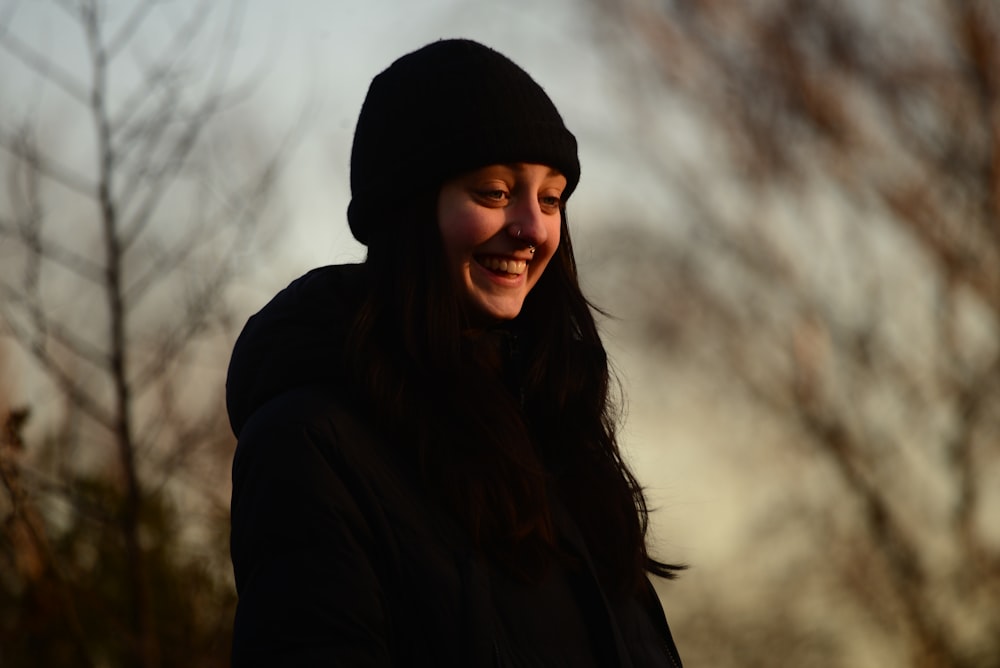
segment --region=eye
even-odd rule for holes
[[[539,199],[540,207],[547,213],[553,213],[558,212],[561,206],[561,197],[557,195],[542,195]]]
[[[509,202],[510,195],[508,191],[500,188],[487,188],[475,191],[476,197],[488,205],[499,206],[505,205]]]

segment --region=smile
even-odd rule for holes
[[[494,272],[516,275],[522,275],[526,270],[527,262],[523,260],[516,260],[506,259],[490,256],[476,258],[479,264]]]

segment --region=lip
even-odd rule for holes
[[[491,281],[497,284],[507,286],[518,286],[526,281],[530,270],[531,260],[531,256],[524,258],[512,255],[487,254],[473,256],[471,264],[475,266],[478,273],[482,274]],[[501,274],[494,271],[485,266],[481,261],[482,258],[494,258],[511,262],[526,262],[525,270],[519,274]]]
[[[473,256],[478,260],[480,258],[493,258],[511,261],[521,261],[529,263],[535,258],[535,254],[529,254],[491,253],[485,252],[483,253],[477,253]]]

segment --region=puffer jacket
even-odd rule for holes
[[[233,666],[565,666],[680,667],[681,663],[660,606],[651,586],[640,596],[619,600],[608,596],[599,585],[585,545],[571,519],[557,504],[553,515],[563,546],[583,567],[553,569],[539,584],[528,586],[507,577],[476,552],[451,518],[429,499],[420,480],[399,456],[402,449],[384,441],[352,406],[350,389],[340,359],[349,323],[362,294],[363,264],[318,268],[295,281],[248,322],[235,347],[227,381],[227,401],[231,425],[239,440],[233,466],[231,552],[239,598],[233,637]]]

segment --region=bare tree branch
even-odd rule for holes
[[[15,35],[9,32],[7,21],[0,22],[0,48],[7,52],[44,80],[50,82],[76,101],[84,105],[88,104],[88,98],[86,90],[73,76],[70,72],[61,67],[20,39]]]
[[[160,0],[140,0],[133,5],[130,13],[119,28],[107,41],[106,51],[109,60],[113,60],[136,36],[141,25],[148,17],[150,12]]]
[[[125,95],[111,124],[117,128],[116,141],[129,146],[133,137],[144,135],[151,128],[147,117],[141,117],[143,123],[138,129],[134,125],[134,120],[143,109],[165,103],[175,106],[180,103],[180,97],[174,95],[186,76],[181,71],[184,61],[183,54],[201,35],[209,26],[208,17],[211,11],[212,3],[201,1],[186,21],[174,29],[172,37],[152,64],[146,56],[137,55],[136,60],[143,73],[142,83],[136,86],[130,94]]]
[[[20,160],[28,167],[49,178],[77,194],[93,198],[94,185],[83,176],[51,159],[41,154],[36,144],[21,134],[7,134],[0,131],[0,147],[8,151],[11,155]]]
[[[270,155],[254,154],[221,176],[206,142],[223,130],[216,123],[253,88],[230,81],[246,3],[233,0],[216,21],[212,14],[220,5],[204,0],[170,4],[183,16],[164,41],[145,40],[147,28],[168,16],[159,0],[142,0],[122,10],[100,0],[52,0],[84,37],[89,60],[68,71],[14,32],[13,9],[0,8],[0,47],[41,84],[74,87],[67,128],[79,117],[92,147],[93,168],[78,174],[77,161],[34,127],[49,109],[40,93],[26,120],[13,131],[0,130],[0,158],[8,159],[8,200],[0,199],[0,238],[14,262],[0,262],[0,332],[18,342],[64,398],[68,427],[32,452],[39,462],[56,459],[58,471],[32,474],[34,498],[53,502],[45,509],[76,533],[61,540],[112,545],[123,577],[110,600],[85,600],[89,612],[107,620],[94,634],[116,631],[99,644],[102,660],[151,668],[177,659],[172,639],[184,623],[161,614],[162,608],[195,602],[157,591],[163,568],[184,568],[170,545],[150,545],[147,539],[175,540],[171,504],[189,505],[194,496],[180,492],[201,473],[191,462],[217,457],[205,444],[220,442],[218,417],[185,406],[163,405],[169,419],[156,418],[155,398],[173,401],[175,385],[206,382],[190,363],[192,351],[216,332],[226,306],[224,296],[259,225],[268,212],[288,145]],[[67,310],[54,305],[60,289],[98,307],[82,324]],[[104,565],[85,563],[65,570],[79,588]],[[122,93],[116,76],[137,71],[140,80]],[[66,564],[76,564],[76,554],[62,555]],[[96,254],[83,249],[98,241]]]
[[[107,411],[77,380],[73,374],[63,368],[53,357],[44,342],[35,336],[26,328],[20,325],[5,313],[3,324],[9,333],[25,347],[27,351],[52,379],[71,402],[92,419],[111,433],[114,429],[114,419]]]

